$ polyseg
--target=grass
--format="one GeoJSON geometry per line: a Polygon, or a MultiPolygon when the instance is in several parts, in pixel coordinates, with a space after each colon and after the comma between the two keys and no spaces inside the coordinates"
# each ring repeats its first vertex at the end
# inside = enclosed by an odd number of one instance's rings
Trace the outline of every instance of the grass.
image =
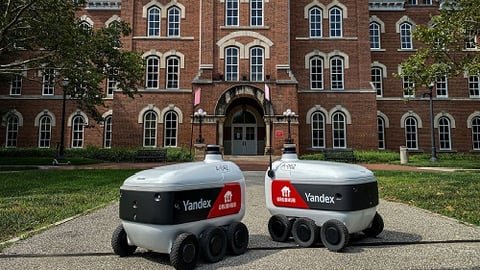
{"type": "Polygon", "coordinates": [[[90,209],[109,203],[118,199],[119,189],[125,178],[133,174],[136,170],[34,170],[15,172],[6,172],[0,173],[0,242],[4,241],[32,230],[36,230],[45,226],[75,215],[81,214],[90,209]]]}
{"type": "Polygon", "coordinates": [[[376,171],[375,173],[379,186],[379,194],[384,200],[401,202],[431,211],[439,214],[457,219],[461,221],[480,226],[480,172],[466,172],[468,171],[450,173],[432,172],[415,172],[393,171],[376,171]]]}

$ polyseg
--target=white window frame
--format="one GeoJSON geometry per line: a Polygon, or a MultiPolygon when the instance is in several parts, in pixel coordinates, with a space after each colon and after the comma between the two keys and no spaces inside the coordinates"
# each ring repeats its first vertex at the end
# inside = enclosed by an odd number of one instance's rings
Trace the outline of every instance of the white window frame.
{"type": "Polygon", "coordinates": [[[41,148],[50,148],[51,146],[52,126],[52,118],[48,115],[44,115],[39,119],[38,134],[38,147],[41,148]]]}
{"type": "Polygon", "coordinates": [[[250,25],[255,27],[259,27],[264,25],[264,5],[263,0],[250,0],[250,25]]]}
{"type": "Polygon", "coordinates": [[[180,35],[180,30],[181,10],[177,7],[175,6],[168,9],[168,17],[167,28],[168,26],[167,35],[170,37],[179,37],[180,35]]]}
{"type": "Polygon", "coordinates": [[[83,116],[79,115],[75,115],[72,119],[72,123],[71,142],[71,148],[83,148],[84,142],[84,132],[85,120],[83,116]]]}
{"type": "Polygon", "coordinates": [[[370,22],[369,28],[370,34],[370,49],[376,50],[381,49],[381,25],[377,22],[370,22]]]}
{"type": "Polygon", "coordinates": [[[239,56],[240,52],[239,48],[235,47],[229,47],[225,48],[225,80],[228,81],[238,81],[239,79],[239,56]],[[235,54],[231,53],[235,52],[235,54]]]}
{"type": "Polygon", "coordinates": [[[339,56],[335,56],[330,59],[330,80],[331,90],[344,90],[345,85],[344,84],[344,68],[345,64],[343,58],[339,56]]]}
{"type": "Polygon", "coordinates": [[[413,25],[411,23],[407,22],[402,22],[404,23],[400,24],[399,30],[400,30],[400,46],[402,50],[411,50],[413,49],[412,32],[413,25]]]}
{"type": "Polygon", "coordinates": [[[165,113],[164,118],[164,146],[167,147],[176,147],[178,143],[178,115],[175,111],[171,110],[165,113]],[[173,133],[175,135],[170,135],[173,133]],[[174,116],[174,119],[171,117],[174,116]]]}
{"type": "Polygon", "coordinates": [[[107,115],[109,116],[105,117],[104,124],[104,148],[108,148],[107,149],[112,147],[112,115],[107,115]]]}
{"type": "Polygon", "coordinates": [[[317,7],[314,7],[309,10],[309,36],[312,38],[319,38],[323,36],[323,13],[321,9],[317,7]]]}
{"type": "Polygon", "coordinates": [[[373,66],[371,69],[371,81],[376,90],[376,96],[378,97],[382,97],[383,95],[383,70],[382,68],[377,66],[373,66]]]}
{"type": "Polygon", "coordinates": [[[22,76],[18,75],[17,75],[13,77],[12,78],[10,81],[10,95],[15,96],[17,96],[21,95],[22,86],[23,80],[22,76]]]}
{"type": "Polygon", "coordinates": [[[312,144],[312,148],[325,148],[326,146],[325,135],[326,131],[325,126],[325,116],[322,112],[318,111],[311,114],[311,128],[312,144]],[[320,136],[314,136],[316,132],[320,136]]]}
{"type": "Polygon", "coordinates": [[[330,37],[342,37],[343,35],[343,10],[336,6],[329,10],[329,19],[330,37]]]}
{"type": "Polygon", "coordinates": [[[146,111],[143,117],[143,147],[156,147],[157,145],[157,133],[158,135],[157,122],[158,116],[156,112],[152,110],[146,111]],[[148,116],[152,116],[152,118],[147,118],[148,116]]]}
{"type": "Polygon", "coordinates": [[[264,48],[260,47],[257,46],[250,49],[250,80],[253,81],[263,81],[264,79],[264,48]]]}
{"type": "Polygon", "coordinates": [[[319,90],[323,90],[324,88],[324,60],[322,57],[318,56],[314,56],[310,58],[310,83],[311,89],[319,90]],[[318,66],[317,63],[321,63],[318,66]]]}
{"type": "Polygon", "coordinates": [[[333,112],[331,124],[332,122],[332,144],[333,148],[345,148],[347,147],[347,143],[346,139],[347,137],[346,122],[346,116],[341,112],[338,111],[334,113],[333,112]],[[341,116],[341,119],[337,118],[341,116]]]}
{"type": "Polygon", "coordinates": [[[147,14],[147,36],[152,37],[159,37],[161,32],[161,10],[158,6],[153,6],[148,9],[147,14]]]}
{"type": "Polygon", "coordinates": [[[405,119],[404,125],[405,137],[405,144],[408,149],[413,150],[418,150],[418,121],[415,117],[411,116],[410,116],[405,119]]]}
{"type": "Polygon", "coordinates": [[[159,77],[160,65],[160,61],[159,57],[155,56],[148,56],[146,60],[146,88],[149,89],[158,89],[159,87],[159,77]]]}
{"type": "Polygon", "coordinates": [[[439,143],[439,150],[451,150],[452,148],[451,135],[451,126],[450,119],[446,117],[442,117],[438,119],[438,123],[439,143]]]}
{"type": "Polygon", "coordinates": [[[239,26],[239,0],[225,0],[225,25],[228,26],[239,26]]]}
{"type": "Polygon", "coordinates": [[[448,98],[448,78],[445,76],[441,76],[443,77],[438,77],[436,81],[436,94],[437,98],[448,98]]]}
{"type": "Polygon", "coordinates": [[[180,80],[179,75],[180,77],[180,58],[177,56],[169,56],[166,60],[166,88],[169,89],[179,89],[179,84],[180,80]]]}

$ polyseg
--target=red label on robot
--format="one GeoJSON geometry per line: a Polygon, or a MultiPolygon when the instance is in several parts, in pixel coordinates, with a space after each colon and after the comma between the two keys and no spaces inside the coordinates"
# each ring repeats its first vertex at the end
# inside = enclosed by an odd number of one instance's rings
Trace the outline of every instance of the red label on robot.
{"type": "Polygon", "coordinates": [[[293,185],[289,181],[285,180],[276,180],[272,182],[271,192],[272,190],[272,201],[275,206],[282,207],[299,208],[308,209],[309,207],[303,199],[299,194],[293,185]]]}
{"type": "Polygon", "coordinates": [[[242,200],[241,188],[239,183],[227,183],[223,188],[219,194],[207,218],[212,218],[229,215],[235,214],[239,212],[241,208],[242,200]]]}

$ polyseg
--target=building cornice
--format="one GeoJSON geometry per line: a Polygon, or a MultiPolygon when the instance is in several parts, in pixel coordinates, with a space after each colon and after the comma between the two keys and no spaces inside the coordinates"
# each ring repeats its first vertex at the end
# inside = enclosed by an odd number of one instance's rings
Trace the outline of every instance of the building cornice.
{"type": "Polygon", "coordinates": [[[90,10],[120,10],[121,8],[121,4],[122,0],[88,0],[86,4],[85,9],[90,10]]]}
{"type": "Polygon", "coordinates": [[[369,0],[369,10],[374,11],[400,11],[405,10],[404,6],[405,2],[404,0],[369,0]]]}

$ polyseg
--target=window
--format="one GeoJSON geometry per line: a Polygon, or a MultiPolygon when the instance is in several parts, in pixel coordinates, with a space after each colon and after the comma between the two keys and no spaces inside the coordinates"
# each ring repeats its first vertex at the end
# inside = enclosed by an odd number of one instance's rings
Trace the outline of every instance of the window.
{"type": "Polygon", "coordinates": [[[51,146],[51,136],[52,120],[50,116],[45,115],[40,118],[39,123],[39,138],[38,147],[41,148],[50,148],[51,146]]]}
{"type": "Polygon", "coordinates": [[[237,81],[238,79],[238,72],[239,72],[238,68],[239,60],[238,62],[239,53],[239,49],[235,47],[227,47],[225,55],[226,55],[225,60],[225,77],[226,81],[237,81]]]}
{"type": "Polygon", "coordinates": [[[470,30],[466,32],[465,39],[465,49],[469,50],[467,49],[473,50],[479,48],[477,47],[478,37],[478,32],[474,30],[470,30]]]}
{"type": "Polygon", "coordinates": [[[378,149],[385,149],[385,120],[381,117],[377,117],[377,124],[378,142],[378,149]]]}
{"type": "Polygon", "coordinates": [[[472,136],[473,150],[480,150],[480,117],[474,117],[472,120],[472,136]]]}
{"type": "Polygon", "coordinates": [[[417,120],[413,117],[410,116],[405,119],[405,131],[406,147],[409,149],[418,149],[417,127],[417,120]]]}
{"type": "Polygon", "coordinates": [[[426,5],[432,5],[432,0],[423,0],[423,4],[426,5]]]}
{"type": "Polygon", "coordinates": [[[329,13],[330,27],[330,37],[340,37],[343,35],[342,32],[342,11],[339,7],[335,7],[331,9],[330,9],[329,13]]]}
{"type": "Polygon", "coordinates": [[[311,9],[310,8],[309,15],[310,37],[322,37],[322,12],[319,8],[315,7],[311,9]]]}
{"type": "Polygon", "coordinates": [[[88,21],[84,20],[80,22],[80,28],[85,31],[91,31],[93,27],[88,21]]]}
{"type": "Polygon", "coordinates": [[[373,67],[371,70],[371,81],[374,86],[376,90],[376,94],[379,98],[380,97],[383,95],[383,73],[382,68],[378,67],[373,67]]]}
{"type": "Polygon", "coordinates": [[[229,26],[238,26],[239,24],[239,5],[238,0],[225,0],[226,10],[226,25],[229,26]]]}
{"type": "Polygon", "coordinates": [[[21,95],[22,83],[22,77],[20,76],[15,76],[11,79],[10,84],[10,95],[21,95]]]}
{"type": "Polygon", "coordinates": [[[324,113],[318,112],[314,112],[311,117],[312,139],[312,147],[315,148],[325,148],[325,118],[323,114],[324,113]]]}
{"type": "Polygon", "coordinates": [[[414,93],[415,83],[410,80],[410,77],[406,76],[405,75],[402,79],[403,89],[403,97],[406,98],[412,98],[415,96],[414,93]]]}
{"type": "Polygon", "coordinates": [[[469,93],[470,97],[474,97],[476,98],[480,97],[480,81],[478,76],[469,76],[468,81],[469,89],[469,93]]]}
{"type": "Polygon", "coordinates": [[[112,116],[110,115],[111,116],[107,116],[104,121],[104,148],[111,148],[112,146],[112,116]]]}
{"type": "Polygon", "coordinates": [[[371,22],[373,23],[370,23],[370,48],[373,49],[380,49],[381,47],[380,40],[381,32],[381,28],[379,24],[375,22],[371,22]]]}
{"type": "Polygon", "coordinates": [[[157,129],[157,114],[153,111],[149,111],[145,113],[144,118],[144,124],[143,128],[144,132],[143,141],[143,146],[146,147],[156,147],[157,129]]]}
{"type": "Polygon", "coordinates": [[[250,0],[250,25],[253,26],[263,26],[263,0],[250,0]]]}
{"type": "Polygon", "coordinates": [[[343,58],[339,57],[333,57],[331,60],[330,66],[331,78],[330,77],[331,83],[331,89],[334,90],[342,90],[344,87],[344,67],[343,58]]]}
{"type": "Polygon", "coordinates": [[[345,118],[344,114],[340,112],[337,112],[333,114],[332,119],[332,126],[333,148],[345,148],[346,146],[346,127],[345,118]]]}
{"type": "Polygon", "coordinates": [[[446,76],[441,77],[437,78],[436,85],[436,93],[437,97],[442,98],[447,98],[448,96],[448,81],[446,76]]]}
{"type": "Polygon", "coordinates": [[[401,49],[413,49],[412,38],[411,34],[412,30],[412,25],[409,23],[402,23],[400,26],[400,35],[401,45],[401,49]]]}
{"type": "Polygon", "coordinates": [[[180,61],[178,57],[174,56],[171,56],[167,58],[167,72],[166,77],[167,75],[166,82],[167,80],[166,88],[171,89],[175,89],[179,88],[179,65],[180,61]]]}
{"type": "Polygon", "coordinates": [[[17,147],[17,142],[19,126],[19,120],[18,116],[14,115],[10,115],[7,119],[6,132],[6,147],[9,148],[13,148],[17,147]]]}
{"type": "Polygon", "coordinates": [[[112,72],[111,76],[108,77],[107,82],[107,96],[112,96],[115,90],[117,90],[118,83],[115,78],[116,75],[118,75],[118,69],[117,69],[114,68],[109,71],[112,72]]]}
{"type": "Polygon", "coordinates": [[[159,88],[159,58],[155,56],[151,56],[147,58],[146,70],[147,68],[146,77],[146,87],[149,88],[155,88],[155,89],[159,88]]]}
{"type": "Polygon", "coordinates": [[[83,148],[84,134],[84,127],[85,121],[83,117],[84,116],[78,115],[72,119],[72,138],[71,147],[74,148],[83,148]]]}
{"type": "Polygon", "coordinates": [[[310,78],[311,84],[311,88],[314,89],[322,89],[324,88],[323,81],[323,60],[320,56],[315,56],[310,59],[310,74],[311,80],[310,78]]]}
{"type": "Polygon", "coordinates": [[[450,124],[450,120],[446,117],[441,117],[438,122],[439,140],[439,149],[442,150],[451,150],[451,145],[450,124]]]}
{"type": "Polygon", "coordinates": [[[172,147],[176,147],[177,145],[178,120],[178,118],[177,114],[173,111],[169,111],[165,114],[164,125],[164,146],[172,147]]]}
{"type": "Polygon", "coordinates": [[[177,7],[173,7],[168,10],[168,36],[171,37],[176,37],[180,36],[180,11],[177,7]]]}
{"type": "Polygon", "coordinates": [[[151,7],[148,11],[148,24],[147,35],[150,36],[160,36],[160,9],[157,7],[151,7]]]}
{"type": "Polygon", "coordinates": [[[417,5],[418,4],[417,0],[408,0],[408,4],[411,5],[417,5]]]}
{"type": "Polygon", "coordinates": [[[55,74],[55,70],[52,68],[48,68],[43,71],[42,82],[42,95],[52,95],[54,94],[55,74]]]}
{"type": "Polygon", "coordinates": [[[263,48],[257,47],[255,47],[251,49],[250,54],[250,70],[251,72],[250,77],[251,81],[264,81],[263,74],[264,52],[263,48]]]}

